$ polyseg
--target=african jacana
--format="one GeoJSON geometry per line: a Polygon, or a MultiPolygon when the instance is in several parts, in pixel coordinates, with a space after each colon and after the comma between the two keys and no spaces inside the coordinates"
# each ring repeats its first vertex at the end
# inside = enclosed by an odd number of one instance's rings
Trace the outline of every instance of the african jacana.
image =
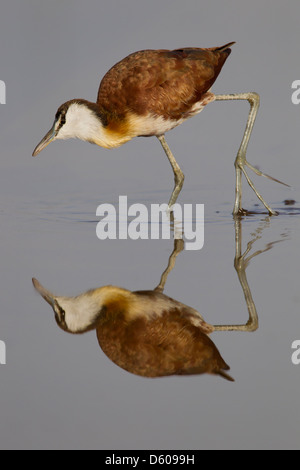
{"type": "Polygon", "coordinates": [[[207,48],[186,48],[175,50],[145,50],[133,53],[112,67],[101,81],[96,104],[82,99],[74,99],[66,102],[58,108],[52,128],[32,152],[34,157],[51,142],[57,139],[78,138],[106,148],[117,147],[137,136],[157,136],[172,166],[175,178],[175,186],[169,202],[170,207],[175,203],[183,185],[184,176],[165,140],[164,134],[189,118],[201,112],[209,102],[225,100],[248,100],[250,104],[250,111],[245,132],[235,163],[236,173],[236,195],[233,215],[242,214],[242,172],[257,196],[265,206],[270,214],[275,214],[255,188],[246,171],[246,165],[257,174],[269,177],[250,165],[246,159],[246,151],[259,106],[259,94],[249,93],[222,95],[215,95],[210,91],[231,51],[232,42],[221,47],[207,48]]]}
{"type": "Polygon", "coordinates": [[[208,373],[221,376],[230,381],[234,380],[225,372],[230,369],[221,356],[215,345],[207,335],[216,329],[205,322],[200,314],[195,310],[165,295],[158,290],[133,292],[118,287],[108,286],[92,290],[73,298],[56,296],[43,287],[37,280],[33,278],[33,285],[39,293],[53,308],[58,326],[65,331],[74,334],[80,334],[96,329],[98,341],[101,348],[108,357],[120,367],[134,374],[146,377],[158,377],[174,375],[190,375],[208,373]]]}

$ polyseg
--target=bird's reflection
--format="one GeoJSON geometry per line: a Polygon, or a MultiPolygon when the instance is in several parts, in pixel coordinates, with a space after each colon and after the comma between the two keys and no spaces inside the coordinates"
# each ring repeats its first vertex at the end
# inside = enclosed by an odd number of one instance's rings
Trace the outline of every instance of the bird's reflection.
{"type": "MultiPolygon", "coordinates": [[[[167,267],[163,273],[159,284],[155,289],[135,292],[113,286],[107,286],[88,291],[76,297],[56,296],[42,286],[37,280],[33,279],[34,287],[39,293],[53,308],[56,320],[60,328],[69,333],[80,334],[92,330],[96,330],[99,345],[106,355],[116,364],[131,373],[146,377],[158,377],[176,375],[212,374],[221,376],[230,381],[235,381],[226,373],[230,368],[222,358],[217,348],[208,335],[215,331],[255,331],[258,327],[258,317],[246,275],[246,269],[251,259],[272,247],[274,243],[269,243],[265,249],[249,254],[256,240],[260,238],[261,226],[249,241],[246,251],[242,255],[241,220],[235,220],[236,249],[235,266],[249,312],[249,321],[244,325],[211,325],[206,323],[198,311],[167,296],[163,293],[168,276],[174,267],[177,257],[184,247],[184,242],[180,239],[174,240],[174,248],[167,267]]],[[[269,223],[267,218],[265,224],[269,223]]]]}
{"type": "Polygon", "coordinates": [[[196,310],[166,296],[163,292],[169,272],[173,269],[177,255],[183,250],[183,240],[176,240],[174,250],[169,260],[169,264],[161,279],[159,286],[155,290],[133,292],[114,286],[107,286],[92,290],[72,298],[57,296],[45,289],[37,280],[33,279],[34,287],[53,308],[58,325],[66,332],[77,334],[96,329],[97,337],[101,348],[112,361],[122,368],[132,373],[146,377],[158,377],[174,375],[187,375],[209,373],[223,376],[229,380],[233,379],[225,372],[230,369],[222,358],[218,350],[207,334],[214,332],[214,327],[205,322],[202,317],[196,310]]]}

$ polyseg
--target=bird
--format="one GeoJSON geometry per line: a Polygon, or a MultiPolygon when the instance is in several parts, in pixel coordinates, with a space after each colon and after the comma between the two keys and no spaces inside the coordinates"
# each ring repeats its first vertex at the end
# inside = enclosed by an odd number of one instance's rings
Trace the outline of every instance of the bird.
{"type": "Polygon", "coordinates": [[[192,375],[209,374],[221,376],[229,381],[234,382],[233,378],[226,373],[230,368],[226,363],[215,345],[208,335],[214,331],[213,326],[205,322],[198,311],[179,302],[163,294],[160,288],[149,290],[133,292],[116,286],[104,286],[96,289],[92,289],[75,297],[65,297],[55,295],[42,286],[37,279],[32,278],[33,285],[36,290],[53,309],[58,326],[66,332],[73,334],[81,334],[95,329],[100,347],[109,359],[121,368],[136,375],[149,378],[179,375],[192,375]]]}
{"type": "Polygon", "coordinates": [[[243,139],[235,161],[236,181],[235,199],[233,216],[244,215],[248,212],[242,208],[242,173],[246,178],[248,183],[271,215],[278,214],[265,201],[255,187],[246,171],[246,166],[259,175],[281,182],[261,172],[246,160],[246,152],[260,103],[260,96],[255,92],[223,95],[216,95],[210,91],[231,52],[231,48],[236,42],[232,42],[220,47],[204,48],[191,47],[172,50],[163,49],[155,50],[148,49],[132,53],[113,66],[104,76],[100,83],[96,103],[82,99],[72,99],[62,104],[57,110],[52,128],[34,149],[33,156],[37,156],[50,142],[60,139],[78,138],[108,149],[118,147],[136,137],[157,137],[173,169],[175,184],[168,204],[170,209],[175,204],[183,186],[184,175],[165,139],[165,133],[201,112],[208,104],[215,101],[238,100],[247,100],[250,104],[250,110],[243,139]]]}

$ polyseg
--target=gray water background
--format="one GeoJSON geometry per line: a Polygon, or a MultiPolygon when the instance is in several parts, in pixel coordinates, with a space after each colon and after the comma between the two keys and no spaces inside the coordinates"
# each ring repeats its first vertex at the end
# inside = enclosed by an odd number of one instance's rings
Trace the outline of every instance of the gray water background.
{"type": "MultiPolygon", "coordinates": [[[[299,448],[299,368],[291,363],[292,342],[300,338],[299,247],[299,225],[300,203],[286,207],[282,201],[289,199],[299,200],[299,108],[291,103],[291,83],[300,78],[299,2],[278,0],[180,1],[69,1],[12,0],[1,7],[0,26],[1,60],[0,79],[6,81],[7,103],[0,106],[0,207],[1,229],[0,300],[0,340],[5,341],[7,349],[7,365],[0,365],[0,449],[278,449],[299,448]],[[173,241],[99,241],[96,236],[96,207],[102,203],[117,204],[119,195],[127,195],[129,204],[137,202],[146,204],[167,202],[174,181],[169,165],[156,139],[137,139],[116,150],[106,150],[78,141],[53,143],[34,160],[31,156],[33,149],[51,125],[57,108],[64,101],[76,97],[94,100],[101,77],[116,62],[132,51],[147,48],[212,47],[234,40],[238,42],[214,87],[216,93],[256,91],[261,95],[261,107],[248,152],[248,161],[293,186],[291,190],[261,178],[254,178],[267,201],[281,214],[270,219],[263,213],[242,220],[243,248],[260,233],[252,252],[262,250],[275,241],[270,250],[254,257],[246,271],[260,321],[257,333],[215,333],[212,337],[231,369],[235,384],[211,376],[179,377],[150,380],[134,376],[118,368],[101,352],[94,332],[78,337],[68,335],[57,328],[51,309],[34,291],[30,279],[35,276],[49,289],[65,295],[75,295],[92,287],[113,284],[134,290],[155,288],[173,247],[173,241]]],[[[246,122],[248,104],[236,103],[212,103],[205,111],[167,135],[167,140],[187,178],[179,202],[205,204],[205,246],[200,252],[182,252],[166,286],[166,294],[199,310],[208,322],[216,324],[245,323],[248,317],[246,304],[233,264],[235,252],[235,228],[231,214],[234,196],[234,160],[246,122]]],[[[247,209],[264,212],[252,192],[245,188],[244,205],[247,209]]]]}

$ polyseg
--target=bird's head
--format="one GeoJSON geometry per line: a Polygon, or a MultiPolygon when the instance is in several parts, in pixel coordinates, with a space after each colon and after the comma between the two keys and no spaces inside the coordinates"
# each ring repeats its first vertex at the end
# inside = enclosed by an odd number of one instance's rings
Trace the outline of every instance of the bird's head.
{"type": "Polygon", "coordinates": [[[37,291],[52,308],[54,312],[56,322],[61,329],[69,333],[76,334],[81,334],[96,328],[98,320],[101,316],[103,308],[102,288],[89,291],[76,297],[68,297],[56,296],[41,285],[34,277],[32,280],[34,286],[37,291]]]}
{"type": "Polygon", "coordinates": [[[105,125],[104,118],[96,104],[82,99],[75,99],[62,104],[57,110],[52,128],[47,133],[36,147],[33,153],[33,156],[37,156],[48,144],[58,139],[66,139],[75,138],[97,144],[102,146],[102,130],[105,125]]]}

